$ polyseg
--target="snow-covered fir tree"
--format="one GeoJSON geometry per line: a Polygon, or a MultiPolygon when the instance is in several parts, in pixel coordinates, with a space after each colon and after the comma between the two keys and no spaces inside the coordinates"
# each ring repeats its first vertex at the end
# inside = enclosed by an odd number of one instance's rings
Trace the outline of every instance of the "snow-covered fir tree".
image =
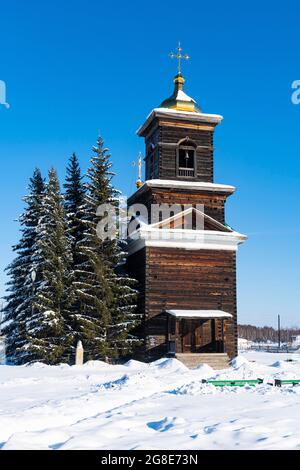
{"type": "Polygon", "coordinates": [[[65,198],[65,208],[69,234],[71,238],[71,245],[74,264],[76,267],[78,252],[77,247],[79,242],[81,242],[84,236],[84,232],[85,226],[82,219],[83,213],[83,208],[85,196],[85,188],[78,159],[75,153],[73,153],[69,160],[67,168],[66,180],[64,185],[65,191],[64,200],[65,198]]]}
{"type": "MultiPolygon", "coordinates": [[[[72,254],[71,274],[73,281],[76,281],[76,277],[78,277],[78,269],[82,263],[83,259],[79,249],[79,245],[84,238],[85,224],[83,220],[85,197],[85,188],[78,159],[75,153],[69,159],[66,175],[66,180],[64,185],[65,191],[64,199],[65,201],[65,208],[68,232],[72,254]]],[[[74,339],[73,349],[76,345],[77,341],[81,339],[82,335],[81,325],[77,321],[78,315],[80,315],[81,307],[80,297],[74,292],[74,300],[70,308],[69,323],[69,327],[72,331],[74,339]]]]}
{"type": "Polygon", "coordinates": [[[21,226],[21,238],[18,244],[13,247],[17,255],[13,262],[8,266],[7,271],[10,279],[5,300],[3,333],[6,337],[6,358],[9,363],[20,364],[28,361],[28,340],[27,325],[30,321],[35,297],[33,286],[33,271],[36,275],[36,279],[40,279],[40,273],[38,268],[32,264],[35,253],[37,233],[37,229],[42,213],[42,208],[45,186],[40,170],[36,168],[29,184],[29,193],[24,199],[26,204],[24,212],[19,219],[21,226]]]}
{"type": "Polygon", "coordinates": [[[112,185],[113,174],[109,151],[104,146],[103,139],[99,137],[96,145],[93,149],[93,157],[87,173],[88,180],[85,201],[84,222],[86,227],[84,239],[80,244],[80,253],[82,257],[82,262],[77,272],[76,292],[80,299],[81,308],[76,317],[78,325],[82,332],[82,338],[88,358],[110,358],[128,354],[137,340],[133,336],[131,332],[137,322],[136,305],[136,291],[134,287],[134,281],[127,278],[121,267],[124,262],[124,255],[116,238],[111,240],[100,239],[96,228],[101,220],[101,216],[97,215],[97,208],[103,204],[109,204],[118,209],[119,192],[112,185]]]}
{"type": "Polygon", "coordinates": [[[70,241],[67,232],[67,223],[65,214],[63,198],[61,194],[58,177],[55,169],[50,169],[49,174],[49,181],[47,185],[44,199],[42,216],[38,227],[34,261],[40,272],[40,278],[36,288],[36,296],[30,321],[27,325],[28,344],[27,353],[31,360],[37,360],[52,364],[68,360],[71,351],[70,347],[74,340],[69,324],[70,309],[74,298],[72,284],[72,255],[70,241]]]}
{"type": "Polygon", "coordinates": [[[112,318],[111,324],[108,331],[108,340],[110,356],[116,358],[129,356],[141,344],[141,340],[135,335],[135,330],[141,322],[141,314],[138,313],[136,304],[138,295],[137,286],[137,281],[129,277],[126,271],[126,253],[124,250],[127,242],[123,241],[115,244],[116,254],[118,261],[113,272],[112,280],[113,302],[111,306],[112,318]]]}

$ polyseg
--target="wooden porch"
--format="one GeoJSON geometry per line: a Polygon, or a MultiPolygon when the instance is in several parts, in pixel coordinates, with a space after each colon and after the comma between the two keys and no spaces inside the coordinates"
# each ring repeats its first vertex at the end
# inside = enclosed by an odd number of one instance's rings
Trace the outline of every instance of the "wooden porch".
{"type": "Polygon", "coordinates": [[[226,352],[225,335],[226,325],[225,320],[233,316],[226,312],[218,311],[196,310],[192,311],[186,310],[169,310],[168,315],[168,355],[175,357],[191,368],[204,363],[209,364],[212,368],[219,369],[228,367],[229,358],[226,352]]]}

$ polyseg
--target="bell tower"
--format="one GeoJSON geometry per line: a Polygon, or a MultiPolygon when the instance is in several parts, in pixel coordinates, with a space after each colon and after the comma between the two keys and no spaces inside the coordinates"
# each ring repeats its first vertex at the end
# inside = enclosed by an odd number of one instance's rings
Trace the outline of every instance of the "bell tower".
{"type": "Polygon", "coordinates": [[[181,61],[190,59],[188,55],[183,55],[180,43],[175,54],[171,52],[170,57],[178,59],[178,72],[174,78],[174,90],[172,95],[161,103],[160,107],[153,110],[145,122],[138,130],[138,135],[145,138],[146,150],[146,180],[158,178],[163,179],[179,179],[189,181],[213,182],[213,139],[215,127],[222,120],[222,116],[202,113],[195,100],[187,95],[184,90],[185,79],[181,72],[181,61]]]}
{"type": "Polygon", "coordinates": [[[138,130],[138,135],[145,138],[146,152],[145,162],[146,170],[146,179],[166,179],[192,181],[213,182],[213,143],[215,127],[223,120],[222,116],[202,113],[194,100],[183,91],[184,78],[181,74],[175,76],[174,81],[175,87],[172,96],[161,104],[159,108],[154,109],[145,122],[138,130]]]}
{"type": "Polygon", "coordinates": [[[236,191],[233,186],[215,183],[213,174],[214,140],[215,127],[224,119],[221,115],[203,113],[194,100],[184,92],[185,81],[180,68],[181,60],[188,58],[178,46],[177,53],[170,56],[178,59],[178,72],[175,77],[173,94],[150,113],[145,122],[136,133],[145,140],[146,153],[145,160],[145,182],[139,185],[138,189],[128,200],[129,209],[137,206],[145,208],[143,219],[139,221],[140,212],[134,216],[139,222],[129,235],[128,270],[140,282],[140,297],[139,306],[144,319],[140,334],[145,341],[141,356],[148,361],[166,355],[173,355],[187,364],[206,362],[214,366],[225,366],[228,360],[237,354],[236,254],[238,247],[247,237],[233,230],[225,221],[225,205],[227,198],[236,191]],[[197,219],[201,221],[200,225],[193,222],[197,219]],[[166,211],[166,207],[171,207],[170,212],[166,211]],[[184,221],[187,216],[190,222],[184,221]]]}

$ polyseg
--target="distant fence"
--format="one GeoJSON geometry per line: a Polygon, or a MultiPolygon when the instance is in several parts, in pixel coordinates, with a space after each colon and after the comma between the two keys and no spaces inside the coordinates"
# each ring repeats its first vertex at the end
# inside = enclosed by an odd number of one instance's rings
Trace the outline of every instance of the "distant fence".
{"type": "Polygon", "coordinates": [[[300,350],[299,346],[295,347],[287,345],[283,345],[279,348],[278,346],[261,344],[256,344],[258,345],[252,345],[248,348],[247,349],[249,350],[260,351],[276,353],[292,353],[299,352],[300,354],[300,350]]]}

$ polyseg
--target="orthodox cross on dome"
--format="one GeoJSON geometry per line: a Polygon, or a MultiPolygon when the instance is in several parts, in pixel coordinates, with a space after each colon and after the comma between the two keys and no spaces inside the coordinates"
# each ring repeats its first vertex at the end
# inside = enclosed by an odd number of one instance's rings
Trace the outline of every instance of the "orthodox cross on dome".
{"type": "Polygon", "coordinates": [[[177,49],[177,53],[170,52],[169,57],[173,59],[176,58],[178,61],[178,73],[180,76],[181,72],[181,60],[189,60],[190,58],[190,56],[186,54],[182,54],[182,50],[180,42],[179,41],[177,49]]]}
{"type": "Polygon", "coordinates": [[[142,159],[142,155],[140,151],[137,157],[137,160],[132,163],[133,166],[137,167],[138,171],[138,178],[136,182],[136,184],[137,188],[141,187],[143,183],[142,182],[142,172],[143,164],[144,166],[142,159]]]}
{"type": "Polygon", "coordinates": [[[173,79],[175,87],[172,95],[161,103],[160,108],[167,108],[176,111],[180,111],[197,113],[201,113],[201,109],[197,107],[196,101],[185,93],[184,90],[185,79],[181,72],[181,68],[182,60],[189,60],[190,56],[182,52],[181,45],[179,41],[176,53],[171,52],[168,57],[177,59],[178,63],[178,72],[173,79]]]}

